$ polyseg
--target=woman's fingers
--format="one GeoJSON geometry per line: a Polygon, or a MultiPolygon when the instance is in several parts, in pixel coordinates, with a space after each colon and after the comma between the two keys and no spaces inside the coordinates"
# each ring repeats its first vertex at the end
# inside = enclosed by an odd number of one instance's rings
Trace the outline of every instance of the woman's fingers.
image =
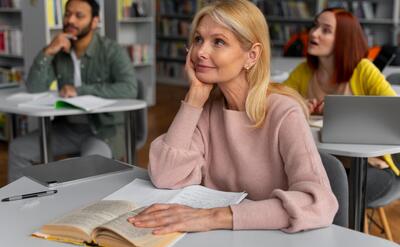
{"type": "Polygon", "coordinates": [[[127,220],[131,223],[142,219],[148,217],[153,213],[156,212],[163,211],[171,207],[172,204],[153,204],[145,209],[135,216],[131,217],[130,216],[127,220]]]}

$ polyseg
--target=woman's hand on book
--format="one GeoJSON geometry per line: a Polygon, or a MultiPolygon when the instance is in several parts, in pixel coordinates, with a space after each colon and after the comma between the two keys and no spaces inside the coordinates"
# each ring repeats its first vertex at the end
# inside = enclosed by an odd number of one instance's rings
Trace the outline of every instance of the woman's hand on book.
{"type": "Polygon", "coordinates": [[[146,209],[136,216],[128,218],[128,221],[136,227],[149,228],[154,228],[153,234],[165,234],[175,232],[194,232],[207,231],[217,229],[233,229],[232,213],[229,207],[222,208],[200,209],[177,204],[154,204],[146,209]]]}

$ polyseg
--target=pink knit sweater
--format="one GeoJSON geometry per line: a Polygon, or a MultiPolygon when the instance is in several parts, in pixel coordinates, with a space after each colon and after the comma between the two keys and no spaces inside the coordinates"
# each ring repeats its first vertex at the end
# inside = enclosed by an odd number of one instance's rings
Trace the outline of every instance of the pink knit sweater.
{"type": "Polygon", "coordinates": [[[252,123],[245,112],[227,110],[222,99],[211,100],[201,109],[182,102],[181,107],[167,133],[154,140],[150,149],[149,174],[154,185],[161,188],[179,188],[194,184],[200,184],[215,189],[227,191],[247,191],[248,199],[237,205],[231,205],[234,229],[281,229],[287,232],[293,232],[330,225],[339,205],[331,190],[328,179],[312,137],[310,130],[300,107],[294,100],[286,96],[271,94],[268,99],[269,111],[264,124],[261,128],[251,127],[252,123]]]}

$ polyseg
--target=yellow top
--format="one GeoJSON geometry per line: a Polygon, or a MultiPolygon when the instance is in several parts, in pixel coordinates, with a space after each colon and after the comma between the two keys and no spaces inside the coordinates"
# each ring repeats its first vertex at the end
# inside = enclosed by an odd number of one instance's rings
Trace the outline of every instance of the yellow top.
{"type": "MultiPolygon", "coordinates": [[[[387,82],[384,76],[374,64],[369,59],[362,59],[356,67],[350,79],[349,83],[352,94],[358,96],[370,95],[383,96],[396,96],[396,93],[391,86],[389,82],[387,82]]],[[[309,83],[311,80],[313,73],[312,69],[308,66],[307,62],[303,62],[296,67],[290,74],[288,79],[283,83],[299,92],[304,98],[308,98],[307,92],[309,83]]],[[[390,155],[389,154],[383,156],[385,160],[396,175],[400,176],[400,171],[395,165],[390,155]]]]}

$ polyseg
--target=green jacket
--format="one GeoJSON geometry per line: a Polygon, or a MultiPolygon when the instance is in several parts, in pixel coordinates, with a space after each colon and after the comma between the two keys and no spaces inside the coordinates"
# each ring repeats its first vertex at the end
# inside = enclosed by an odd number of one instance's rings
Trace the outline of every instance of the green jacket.
{"type": "MultiPolygon", "coordinates": [[[[135,78],[134,69],[126,51],[114,41],[95,33],[91,42],[84,55],[80,58],[81,62],[81,72],[82,86],[77,88],[78,95],[85,95],[89,94],[105,98],[129,98],[133,99],[137,97],[137,82],[135,78]]],[[[28,91],[33,93],[47,91],[51,83],[56,79],[59,90],[66,84],[74,85],[74,71],[73,62],[70,54],[64,52],[60,52],[54,56],[45,56],[42,50],[35,59],[29,72],[26,84],[28,91]]],[[[101,114],[88,114],[89,122],[95,135],[104,140],[111,146],[114,152],[114,156],[119,156],[123,145],[115,145],[123,143],[123,133],[120,129],[123,123],[123,113],[103,113],[101,114]]]]}

